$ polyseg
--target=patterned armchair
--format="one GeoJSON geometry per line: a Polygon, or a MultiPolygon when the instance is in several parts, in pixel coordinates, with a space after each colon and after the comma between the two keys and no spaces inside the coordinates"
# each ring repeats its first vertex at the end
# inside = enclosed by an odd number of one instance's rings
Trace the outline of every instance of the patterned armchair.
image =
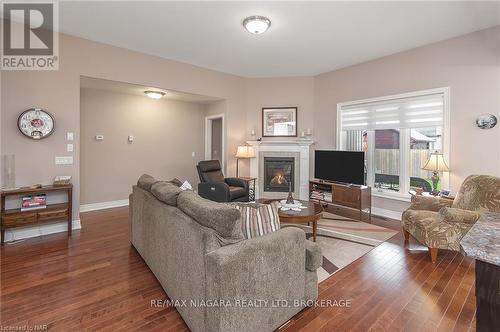
{"type": "Polygon", "coordinates": [[[454,200],[436,197],[413,196],[411,206],[402,215],[402,230],[407,241],[410,234],[417,240],[429,248],[432,263],[436,261],[438,250],[443,249],[458,251],[460,250],[459,242],[479,218],[482,213],[487,211],[500,212],[500,178],[486,175],[471,175],[464,180],[457,195],[454,200]]]}

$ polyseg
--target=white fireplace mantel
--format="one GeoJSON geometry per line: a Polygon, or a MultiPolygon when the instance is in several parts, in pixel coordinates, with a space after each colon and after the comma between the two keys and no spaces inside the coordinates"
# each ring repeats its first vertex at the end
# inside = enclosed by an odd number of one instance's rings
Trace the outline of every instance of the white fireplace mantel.
{"type": "Polygon", "coordinates": [[[283,154],[289,154],[296,157],[296,162],[295,173],[296,184],[294,192],[294,197],[304,200],[308,200],[309,196],[309,168],[310,146],[315,142],[309,139],[296,139],[292,140],[287,140],[247,141],[247,144],[253,147],[255,152],[255,158],[250,159],[250,176],[257,178],[255,192],[257,198],[279,198],[285,196],[281,193],[263,192],[263,176],[262,172],[264,160],[264,156],[273,156],[273,152],[278,156],[283,156],[283,154]]]}
{"type": "Polygon", "coordinates": [[[310,139],[296,139],[292,140],[269,140],[265,141],[263,140],[259,141],[253,140],[255,141],[247,141],[246,143],[254,147],[257,146],[273,146],[277,145],[281,146],[285,145],[286,146],[305,146],[309,147],[310,145],[314,144],[314,141],[310,139]]]}

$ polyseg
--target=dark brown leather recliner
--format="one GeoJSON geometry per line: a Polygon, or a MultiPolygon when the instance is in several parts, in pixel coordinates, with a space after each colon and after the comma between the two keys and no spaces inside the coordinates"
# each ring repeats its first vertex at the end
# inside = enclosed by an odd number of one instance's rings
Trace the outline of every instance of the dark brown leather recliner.
{"type": "Polygon", "coordinates": [[[224,178],[219,160],[209,160],[207,161],[200,161],[197,166],[197,170],[201,181],[198,186],[198,193],[201,197],[218,202],[233,202],[237,201],[242,202],[249,202],[249,190],[247,182],[237,178],[224,178]]]}

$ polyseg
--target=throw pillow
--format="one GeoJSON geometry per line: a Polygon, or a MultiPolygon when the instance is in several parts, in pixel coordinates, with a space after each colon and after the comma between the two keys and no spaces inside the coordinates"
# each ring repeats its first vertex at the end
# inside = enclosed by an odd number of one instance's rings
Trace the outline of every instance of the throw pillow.
{"type": "Polygon", "coordinates": [[[247,240],[248,239],[264,235],[276,231],[280,229],[279,212],[279,202],[273,202],[269,204],[247,203],[232,203],[241,213],[243,234],[247,240]]]}

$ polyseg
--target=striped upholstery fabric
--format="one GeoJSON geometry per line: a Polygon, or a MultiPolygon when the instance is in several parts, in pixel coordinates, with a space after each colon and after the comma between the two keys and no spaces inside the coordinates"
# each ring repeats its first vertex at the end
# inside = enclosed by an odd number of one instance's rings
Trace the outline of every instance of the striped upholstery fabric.
{"type": "Polygon", "coordinates": [[[241,213],[243,234],[246,239],[248,239],[264,235],[276,231],[280,229],[280,224],[278,212],[278,202],[273,202],[270,204],[244,203],[236,203],[230,204],[237,208],[241,213]]]}

